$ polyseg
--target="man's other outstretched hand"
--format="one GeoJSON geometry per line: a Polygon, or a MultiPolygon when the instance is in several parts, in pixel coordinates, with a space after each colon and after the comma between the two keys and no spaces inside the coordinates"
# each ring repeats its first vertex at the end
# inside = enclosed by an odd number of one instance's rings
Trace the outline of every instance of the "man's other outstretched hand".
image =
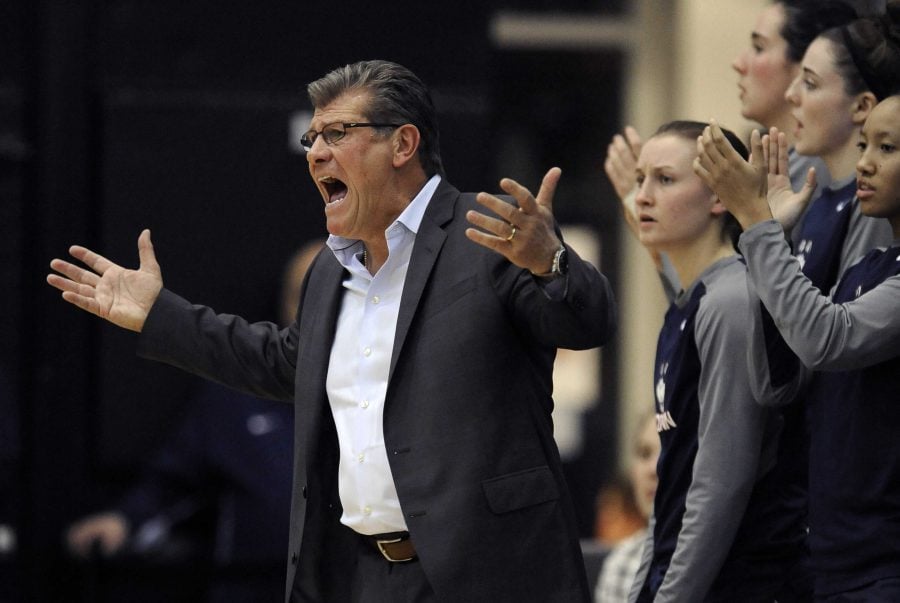
{"type": "Polygon", "coordinates": [[[139,235],[138,244],[140,267],[136,270],[127,269],[86,248],[75,245],[68,250],[71,256],[85,265],[86,269],[61,259],[52,259],[50,268],[60,274],[51,273],[47,277],[47,283],[62,291],[63,299],[118,326],[137,332],[141,331],[145,321],[163,286],[161,271],[154,254],[150,231],[146,229],[139,235]]]}

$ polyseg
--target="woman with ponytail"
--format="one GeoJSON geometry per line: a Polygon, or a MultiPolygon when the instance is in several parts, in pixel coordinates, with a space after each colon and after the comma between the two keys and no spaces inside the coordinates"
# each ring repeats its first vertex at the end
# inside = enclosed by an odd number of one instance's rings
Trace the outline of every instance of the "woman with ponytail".
{"type": "Polygon", "coordinates": [[[823,293],[828,293],[842,273],[872,248],[889,244],[892,238],[887,221],[862,215],[856,197],[854,166],[858,156],[856,146],[859,129],[874,106],[900,84],[900,67],[896,53],[895,24],[889,15],[860,19],[825,31],[810,44],[804,55],[801,72],[787,90],[786,97],[793,106],[795,150],[800,154],[819,156],[827,166],[832,182],[811,205],[793,236],[795,254],[800,261],[804,272],[823,293]]]}
{"type": "MultiPolygon", "coordinates": [[[[845,92],[856,104],[883,98],[868,114],[861,131],[851,135],[856,151],[853,201],[864,217],[884,220],[892,230],[887,247],[872,250],[843,274],[828,296],[793,258],[766,199],[767,172],[786,160],[783,141],[752,138],[753,164],[749,164],[733,151],[719,128],[713,125],[704,132],[694,169],[746,229],[738,244],[747,264],[750,283],[802,370],[780,385],[783,392],[795,391],[809,378],[805,396],[810,419],[809,536],[817,602],[900,602],[900,446],[896,431],[900,419],[900,203],[900,6],[889,3],[886,17],[866,19],[823,35],[821,49],[829,52],[845,86],[845,92]]],[[[779,367],[783,377],[790,358],[770,355],[766,364],[779,367]]],[[[761,364],[751,345],[748,357],[752,373],[761,364]]]]}

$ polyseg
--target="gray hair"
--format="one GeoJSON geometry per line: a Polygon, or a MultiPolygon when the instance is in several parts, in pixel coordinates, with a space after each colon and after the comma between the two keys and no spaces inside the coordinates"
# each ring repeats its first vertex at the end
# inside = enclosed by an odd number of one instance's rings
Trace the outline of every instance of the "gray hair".
{"type": "Polygon", "coordinates": [[[417,127],[421,136],[418,157],[426,175],[444,174],[440,152],[439,133],[434,105],[427,88],[421,80],[408,69],[398,64],[381,60],[359,61],[336,69],[308,85],[307,90],[311,105],[317,109],[326,106],[348,91],[355,90],[367,91],[371,97],[364,118],[376,123],[408,123],[417,127]]]}

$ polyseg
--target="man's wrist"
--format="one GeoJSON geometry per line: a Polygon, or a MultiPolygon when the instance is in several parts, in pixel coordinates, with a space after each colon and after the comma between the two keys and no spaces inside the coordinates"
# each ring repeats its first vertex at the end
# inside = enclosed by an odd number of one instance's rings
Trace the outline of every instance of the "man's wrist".
{"type": "Polygon", "coordinates": [[[552,279],[567,276],[568,272],[568,251],[563,244],[554,253],[549,271],[541,273],[537,273],[532,271],[532,275],[538,278],[547,279],[552,279]]]}

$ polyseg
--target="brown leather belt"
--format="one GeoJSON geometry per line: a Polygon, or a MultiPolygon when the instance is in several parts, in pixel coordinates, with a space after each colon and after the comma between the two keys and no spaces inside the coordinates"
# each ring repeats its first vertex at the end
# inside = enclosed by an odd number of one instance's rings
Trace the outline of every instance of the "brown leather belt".
{"type": "Polygon", "coordinates": [[[384,534],[362,537],[368,542],[388,561],[394,563],[408,562],[416,559],[417,555],[408,531],[396,533],[384,534]]]}

